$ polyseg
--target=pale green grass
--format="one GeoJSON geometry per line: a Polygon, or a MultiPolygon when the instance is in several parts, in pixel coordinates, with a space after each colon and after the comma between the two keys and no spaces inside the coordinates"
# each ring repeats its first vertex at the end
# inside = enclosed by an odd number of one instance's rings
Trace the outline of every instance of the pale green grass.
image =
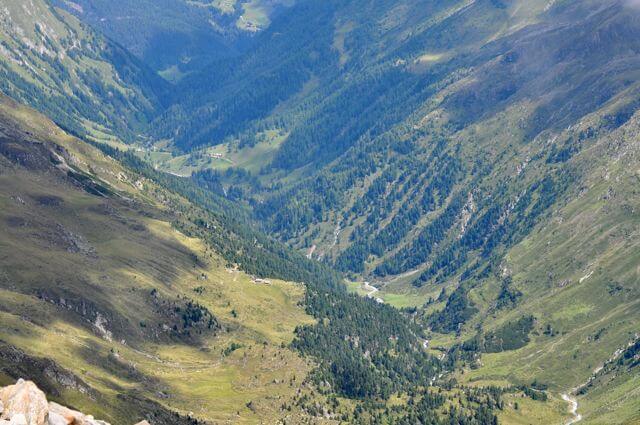
{"type": "Polygon", "coordinates": [[[147,150],[137,153],[141,157],[150,162],[160,170],[183,176],[188,176],[197,171],[208,169],[224,170],[233,167],[242,168],[256,174],[266,165],[270,162],[282,142],[286,139],[287,135],[275,130],[269,130],[256,135],[263,140],[252,147],[237,148],[237,142],[209,147],[189,154],[175,155],[170,152],[161,149],[155,150],[147,150]]]}
{"type": "Polygon", "coordinates": [[[269,13],[270,15],[270,8],[259,0],[251,0],[242,4],[243,12],[236,24],[238,28],[249,31],[254,31],[265,28],[270,24],[269,13]]]}
{"type": "Polygon", "coordinates": [[[505,405],[505,409],[499,413],[498,417],[501,425],[563,425],[570,417],[567,404],[559,397],[552,395],[547,402],[537,401],[531,399],[527,397],[522,393],[508,394],[503,397],[505,405]]]}
{"type": "Polygon", "coordinates": [[[579,407],[578,411],[586,417],[585,424],[636,424],[640,423],[640,372],[636,370],[629,373],[623,370],[621,375],[600,383],[597,387],[589,391],[586,397],[579,398],[579,407]]]}
{"type": "Polygon", "coordinates": [[[161,77],[170,82],[175,83],[180,82],[187,74],[182,72],[176,64],[175,64],[157,73],[161,76],[161,77]]]}

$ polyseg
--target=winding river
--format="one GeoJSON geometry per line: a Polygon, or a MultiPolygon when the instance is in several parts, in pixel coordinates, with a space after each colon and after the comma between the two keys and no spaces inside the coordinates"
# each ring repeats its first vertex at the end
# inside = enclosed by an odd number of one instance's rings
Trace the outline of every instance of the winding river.
{"type": "Polygon", "coordinates": [[[575,397],[565,393],[566,394],[561,394],[562,399],[569,403],[570,407],[570,413],[574,416],[564,424],[566,425],[571,425],[576,423],[582,420],[582,415],[577,412],[578,407],[578,403],[575,397]]]}

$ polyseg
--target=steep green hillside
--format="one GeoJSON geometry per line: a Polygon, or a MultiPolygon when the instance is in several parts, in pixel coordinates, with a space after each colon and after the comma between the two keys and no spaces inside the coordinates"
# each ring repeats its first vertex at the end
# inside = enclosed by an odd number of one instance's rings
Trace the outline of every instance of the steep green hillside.
{"type": "Polygon", "coordinates": [[[123,48],[108,41],[69,14],[53,7],[45,0],[33,0],[28,3],[11,0],[3,2],[0,13],[0,90],[5,93],[46,113],[63,126],[79,134],[88,134],[96,138],[107,139],[117,136],[128,141],[134,141],[160,105],[158,95],[164,88],[163,82],[123,48]]]}
{"type": "MultiPolygon", "coordinates": [[[[484,279],[462,283],[469,291],[469,300],[480,312],[464,326],[461,340],[475,332],[482,339],[524,316],[531,315],[536,319],[530,329],[525,331],[527,343],[513,345],[514,350],[495,349],[484,355],[465,379],[502,379],[527,382],[533,379],[546,383],[554,392],[566,392],[587,382],[608,361],[618,364],[618,357],[628,345],[638,342],[637,324],[640,311],[639,265],[637,238],[639,216],[637,192],[634,188],[638,180],[638,148],[637,144],[639,116],[635,114],[627,123],[611,133],[597,137],[568,162],[579,177],[565,200],[521,242],[515,245],[484,279]]],[[[637,363],[628,361],[617,369],[609,367],[609,375],[578,391],[579,410],[585,417],[585,423],[633,423],[638,420],[638,395],[625,389],[632,388],[640,376],[637,363]]],[[[590,115],[568,133],[588,131],[600,119],[590,115]]],[[[513,337],[504,336],[503,342],[513,337]]]]}
{"type": "Polygon", "coordinates": [[[187,416],[199,419],[252,423],[287,416],[295,418],[303,414],[299,408],[283,413],[280,404],[291,403],[313,365],[285,347],[293,339],[295,327],[314,322],[299,304],[305,291],[303,285],[272,279],[268,285],[233,267],[201,240],[187,237],[171,224],[177,219],[166,191],[67,135],[43,118],[3,98],[0,113],[0,228],[2,323],[0,334],[0,378],[3,382],[20,377],[34,378],[54,398],[120,424],[146,418],[157,424],[196,423],[187,416]]]}

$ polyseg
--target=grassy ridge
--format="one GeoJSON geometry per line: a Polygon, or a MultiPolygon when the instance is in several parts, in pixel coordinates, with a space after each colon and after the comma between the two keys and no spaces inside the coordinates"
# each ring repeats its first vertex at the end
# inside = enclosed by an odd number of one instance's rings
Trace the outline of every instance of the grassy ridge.
{"type": "MultiPolygon", "coordinates": [[[[292,398],[312,366],[298,355],[285,347],[293,338],[294,327],[313,321],[297,303],[304,298],[303,286],[272,279],[270,284],[257,284],[244,272],[226,267],[226,262],[203,241],[185,236],[170,225],[175,214],[156,200],[161,189],[149,180],[129,180],[133,175],[94,149],[66,135],[45,119],[3,98],[0,114],[2,124],[0,224],[4,236],[0,242],[3,254],[0,296],[3,300],[1,342],[19,348],[32,358],[47,358],[76,375],[76,380],[89,389],[83,394],[77,390],[82,386],[56,377],[46,384],[57,389],[58,399],[116,423],[125,423],[148,414],[156,424],[176,421],[154,417],[153,401],[168,410],[202,419],[254,423],[261,419],[301,415],[299,409],[282,415],[278,406],[292,398]],[[82,170],[119,194],[114,197],[99,197],[86,192],[81,183],[69,178],[50,163],[48,150],[40,151],[38,142],[25,141],[42,138],[78,171],[82,170]],[[186,303],[195,302],[213,316],[221,328],[213,329],[192,320],[185,326],[186,303]]],[[[5,375],[18,372],[14,358],[0,356],[5,375]]]]}

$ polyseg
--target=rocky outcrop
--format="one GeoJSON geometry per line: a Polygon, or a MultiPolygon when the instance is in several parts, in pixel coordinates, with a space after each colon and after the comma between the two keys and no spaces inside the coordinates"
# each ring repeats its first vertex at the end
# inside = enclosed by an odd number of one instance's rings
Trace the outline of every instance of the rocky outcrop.
{"type": "MultiPolygon", "coordinates": [[[[48,402],[45,395],[33,382],[20,379],[17,383],[0,389],[0,425],[110,425],[106,422],[94,419],[92,415],[87,415],[52,402],[48,402]]],[[[135,425],[150,425],[146,420],[135,425]]]]}
{"type": "Polygon", "coordinates": [[[12,424],[37,425],[45,424],[48,417],[48,404],[44,394],[33,382],[20,380],[14,385],[0,389],[0,400],[3,409],[0,418],[12,424]]]}

